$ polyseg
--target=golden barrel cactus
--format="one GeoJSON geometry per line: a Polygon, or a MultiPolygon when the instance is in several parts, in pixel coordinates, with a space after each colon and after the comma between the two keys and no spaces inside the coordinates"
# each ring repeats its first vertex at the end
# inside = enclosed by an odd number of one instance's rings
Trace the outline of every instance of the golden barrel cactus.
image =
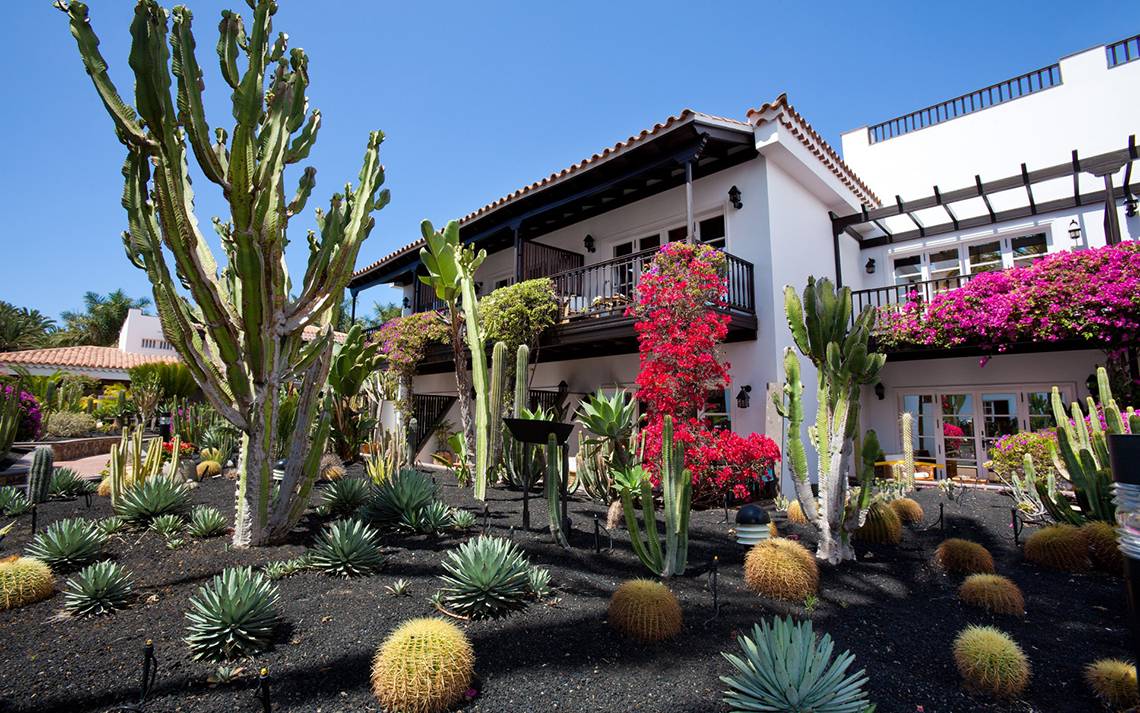
{"type": "Polygon", "coordinates": [[[1022,650],[1009,636],[997,628],[986,626],[969,626],[960,633],[953,644],[953,652],[956,665],[969,689],[999,698],[1009,698],[1017,695],[1023,691],[1030,677],[1030,667],[1022,650]]]}
{"type": "Polygon", "coordinates": [[[772,598],[800,602],[818,590],[819,572],[815,557],[797,542],[782,538],[773,538],[753,546],[746,556],[744,566],[745,584],[754,592],[772,598]]]}
{"type": "Polygon", "coordinates": [[[788,521],[795,524],[805,525],[809,524],[808,520],[799,501],[797,500],[792,500],[789,504],[786,513],[788,521]]]}
{"type": "Polygon", "coordinates": [[[1137,672],[1135,666],[1124,661],[1113,659],[1099,659],[1085,668],[1084,676],[1087,683],[1097,697],[1113,710],[1125,710],[1140,705],[1140,697],[1137,686],[1137,672]]]}
{"type": "Polygon", "coordinates": [[[407,713],[441,713],[451,708],[461,700],[471,684],[474,674],[474,652],[465,634],[452,623],[437,618],[420,618],[407,621],[390,634],[380,647],[373,661],[371,677],[374,694],[385,710],[407,713]]]}
{"type": "Polygon", "coordinates": [[[981,545],[971,541],[958,538],[950,538],[943,541],[936,550],[934,559],[937,564],[950,574],[991,574],[995,572],[994,562],[991,554],[981,545]]]}
{"type": "Polygon", "coordinates": [[[0,599],[3,609],[16,608],[48,598],[54,593],[54,578],[49,566],[37,559],[15,556],[0,559],[0,599]]]}
{"type": "Polygon", "coordinates": [[[1018,586],[1011,580],[1003,576],[992,574],[974,574],[967,577],[959,590],[959,598],[964,603],[984,610],[991,613],[1024,616],[1024,598],[1018,586]]]}
{"type": "Polygon", "coordinates": [[[1026,560],[1043,567],[1070,572],[1088,571],[1090,565],[1089,560],[1088,544],[1085,536],[1079,528],[1071,525],[1052,525],[1034,532],[1024,543],[1023,553],[1026,560]]]}
{"type": "Polygon", "coordinates": [[[608,614],[608,623],[616,630],[625,635],[647,642],[667,640],[680,632],[683,620],[681,608],[674,594],[664,585],[656,581],[644,579],[632,579],[621,584],[611,597],[608,614]]]}
{"type": "Polygon", "coordinates": [[[898,544],[902,538],[902,522],[899,516],[892,508],[881,502],[873,502],[867,510],[863,524],[855,531],[855,539],[860,542],[870,544],[898,544]]]}
{"type": "Polygon", "coordinates": [[[204,460],[199,463],[196,468],[196,474],[198,479],[203,479],[209,477],[214,477],[220,474],[222,470],[221,464],[216,461],[210,460],[204,460]]]}
{"type": "Polygon", "coordinates": [[[1080,528],[1086,542],[1088,558],[1095,569],[1112,574],[1123,575],[1124,560],[1118,545],[1118,539],[1115,528],[1109,523],[1100,521],[1089,521],[1080,528]]]}
{"type": "Polygon", "coordinates": [[[890,507],[904,524],[914,524],[921,523],[924,518],[924,511],[921,505],[915,500],[910,498],[903,497],[892,500],[889,504],[890,507]]]}

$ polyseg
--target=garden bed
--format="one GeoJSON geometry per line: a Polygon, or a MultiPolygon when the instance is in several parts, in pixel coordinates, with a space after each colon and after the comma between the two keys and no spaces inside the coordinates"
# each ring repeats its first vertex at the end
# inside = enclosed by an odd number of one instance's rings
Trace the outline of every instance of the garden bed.
{"type": "MultiPolygon", "coordinates": [[[[129,609],[93,620],[58,617],[62,595],[21,609],[0,612],[0,712],[97,711],[136,699],[143,642],[153,638],[159,665],[155,688],[145,708],[146,712],[260,711],[253,697],[256,667],[269,667],[274,711],[380,711],[369,687],[370,661],[380,641],[402,620],[434,613],[427,599],[439,588],[440,558],[462,537],[387,536],[390,559],[383,574],[346,581],[308,571],[279,581],[283,619],[274,649],[247,664],[247,676],[234,684],[211,687],[205,681],[215,666],[193,662],[182,640],[188,597],[223,567],[281,560],[300,554],[321,522],[311,517],[289,545],[240,551],[228,549],[226,538],[192,542],[171,552],[154,533],[130,533],[112,538],[106,552],[135,574],[137,596],[129,609]],[[399,577],[411,581],[411,597],[394,597],[383,589],[399,577]]],[[[999,572],[1013,578],[1027,595],[1025,619],[996,618],[962,607],[955,595],[959,580],[934,569],[929,558],[942,537],[937,529],[907,531],[901,546],[860,550],[861,561],[823,570],[820,597],[810,617],[868,672],[870,693],[881,713],[964,711],[1101,711],[1081,680],[1082,667],[1096,657],[1128,655],[1122,580],[1098,574],[1076,575],[1045,571],[1023,562],[1013,541],[1007,500],[991,492],[966,493],[958,502],[948,502],[936,489],[915,495],[927,510],[927,527],[937,519],[939,502],[946,503],[946,533],[977,540],[993,551],[999,572]],[[1033,676],[1022,702],[998,703],[963,692],[949,650],[955,634],[970,623],[995,623],[1018,640],[1033,665],[1033,676]]],[[[603,506],[574,499],[569,508],[576,527],[569,553],[549,544],[542,498],[531,499],[534,532],[520,532],[519,494],[494,488],[489,495],[491,533],[514,536],[535,564],[550,568],[557,598],[501,621],[461,623],[473,642],[481,692],[463,711],[656,711],[681,713],[723,710],[719,677],[731,671],[719,652],[735,649],[735,636],[760,618],[784,613],[805,616],[804,606],[764,600],[744,589],[740,570],[744,552],[733,543],[721,509],[693,513],[689,563],[699,569],[719,554],[720,616],[715,618],[706,575],[671,580],[686,615],[682,635],[662,645],[642,645],[619,638],[605,623],[609,596],[622,580],[646,574],[620,531],[610,552],[594,554],[593,517],[604,514],[603,506]]],[[[82,500],[41,505],[40,526],[65,516],[103,517],[111,513],[106,499],[96,497],[88,510],[82,500]]],[[[232,516],[234,483],[216,478],[194,491],[194,501],[214,505],[232,516]]],[[[25,515],[1,546],[0,556],[22,550],[29,539],[30,518],[25,515]]],[[[467,491],[444,484],[441,496],[451,504],[483,512],[467,491]]],[[[778,520],[781,530],[810,541],[810,531],[778,520]]]]}

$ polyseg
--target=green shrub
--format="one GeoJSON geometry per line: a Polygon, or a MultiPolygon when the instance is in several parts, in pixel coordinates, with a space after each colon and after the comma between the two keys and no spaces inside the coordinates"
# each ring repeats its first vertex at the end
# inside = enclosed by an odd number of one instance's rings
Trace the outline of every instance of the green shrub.
{"type": "Polygon", "coordinates": [[[1056,448],[1057,440],[1055,433],[1051,431],[1023,432],[1005,435],[994,441],[989,453],[991,460],[986,463],[986,468],[990,470],[1002,480],[1007,482],[1013,477],[1023,477],[1024,458],[1026,454],[1032,457],[1038,477],[1043,480],[1047,475],[1056,473],[1050,453],[1050,446],[1056,448]]]}
{"type": "Polygon", "coordinates": [[[279,617],[277,610],[280,590],[266,576],[247,567],[228,568],[201,589],[190,600],[190,610],[185,617],[189,620],[187,643],[195,660],[222,661],[252,656],[269,648],[279,617]]]}
{"type": "Polygon", "coordinates": [[[63,438],[72,438],[85,435],[96,431],[96,419],[91,415],[84,412],[61,411],[52,414],[48,421],[47,434],[54,437],[63,438]]]}
{"type": "Polygon", "coordinates": [[[191,513],[187,529],[191,536],[202,539],[215,537],[225,534],[228,529],[228,524],[223,514],[216,508],[208,506],[196,506],[191,513]]]}
{"type": "Polygon", "coordinates": [[[737,671],[734,675],[720,678],[730,688],[723,700],[737,711],[776,711],[824,713],[860,713],[871,708],[865,688],[868,679],[864,670],[848,675],[847,671],[854,661],[854,656],[846,651],[833,660],[834,645],[828,633],[817,640],[810,620],[794,624],[791,619],[775,618],[770,625],[767,621],[754,625],[751,637],[740,635],[738,642],[744,654],[743,658],[727,653],[721,653],[737,671]]]}
{"type": "Polygon", "coordinates": [[[446,606],[454,612],[476,619],[500,618],[522,609],[527,605],[530,593],[529,563],[519,548],[506,539],[482,535],[461,545],[458,549],[449,551],[442,565],[448,574],[441,576],[445,584],[442,590],[442,599],[446,606]]]}
{"type": "Polygon", "coordinates": [[[479,300],[479,315],[486,340],[491,344],[501,340],[506,344],[508,353],[514,353],[519,345],[525,344],[530,347],[534,347],[542,333],[556,323],[559,311],[557,299],[551,279],[544,277],[525,281],[497,289],[479,300]]]}
{"type": "Polygon", "coordinates": [[[985,626],[970,626],[963,630],[954,641],[953,651],[955,662],[967,686],[973,690],[1001,698],[1012,697],[1022,692],[1027,684],[1030,676],[1028,661],[1018,645],[1005,633],[993,627],[985,626]]]}
{"type": "Polygon", "coordinates": [[[385,558],[379,551],[379,535],[374,529],[358,520],[342,520],[331,524],[318,538],[310,554],[310,561],[313,568],[329,574],[348,577],[370,575],[381,569],[385,562],[385,558]]]}
{"type": "Polygon", "coordinates": [[[354,514],[368,501],[370,493],[370,483],[362,478],[342,478],[338,480],[333,480],[324,488],[321,506],[321,512],[337,517],[346,517],[354,514]]]}
{"type": "Polygon", "coordinates": [[[362,509],[361,514],[364,519],[383,527],[403,529],[415,531],[419,530],[423,509],[436,499],[436,488],[430,479],[418,471],[411,469],[403,469],[375,487],[369,499],[362,509]]]}
{"type": "Polygon", "coordinates": [[[60,467],[55,469],[49,482],[49,498],[68,499],[96,492],[97,484],[82,477],[75,471],[65,467],[60,467]]]}
{"type": "Polygon", "coordinates": [[[132,590],[132,585],[129,573],[121,566],[113,562],[105,561],[89,565],[83,569],[66,583],[64,594],[64,609],[76,616],[104,614],[126,606],[132,590]]]}
{"type": "Polygon", "coordinates": [[[116,514],[133,523],[145,525],[158,516],[166,514],[186,514],[190,508],[190,494],[184,484],[161,476],[153,477],[125,489],[115,507],[116,514]]]}
{"type": "Polygon", "coordinates": [[[72,518],[54,522],[36,536],[26,550],[27,556],[43,561],[55,570],[67,570],[89,563],[98,557],[101,551],[104,539],[98,529],[92,521],[79,518],[72,518]]]}

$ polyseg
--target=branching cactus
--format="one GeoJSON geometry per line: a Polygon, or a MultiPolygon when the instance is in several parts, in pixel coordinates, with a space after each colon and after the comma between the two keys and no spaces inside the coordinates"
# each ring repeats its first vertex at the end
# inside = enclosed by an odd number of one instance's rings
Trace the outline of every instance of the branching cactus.
{"type": "MultiPolygon", "coordinates": [[[[1069,482],[1076,500],[1076,507],[1047,480],[1033,478],[1031,469],[1026,471],[1027,480],[1035,485],[1043,505],[1055,522],[1079,525],[1090,520],[1115,523],[1115,508],[1112,495],[1113,476],[1111,471],[1107,443],[1107,434],[1140,433],[1140,417],[1131,407],[1123,414],[1113,398],[1106,370],[1100,366],[1096,372],[1100,405],[1090,396],[1086,398],[1087,414],[1075,401],[1067,412],[1058,388],[1052,389],[1052,404],[1056,426],[1057,443],[1048,445],[1055,470],[1069,482]]],[[[1026,455],[1026,465],[1030,465],[1030,459],[1026,455]]]]}
{"type": "Polygon", "coordinates": [[[68,15],[83,64],[114,124],[115,134],[126,148],[123,202],[130,226],[123,239],[130,261],[148,274],[163,330],[214,409],[241,431],[233,541],[239,547],[280,541],[304,513],[328,434],[328,413],[318,414],[332,352],[332,309],[341,299],[362,244],[375,224],[371,214],[388,202],[379,155],[382,132],[370,134],[357,187],[333,195],[328,211],[316,211],[316,231],[308,233],[308,264],[302,277],[290,279],[284,256],[289,220],[302,211],[315,185],[316,169],[304,168],[292,199],[286,197],[285,169],[306,159],[317,137],[322,115],[307,105],[308,57],[301,49],[288,49],[286,34],[271,35],[275,0],[252,0],[250,25],[234,12],[222,12],[217,50],[223,77],[232,94],[233,131],[210,127],[205,116],[202,73],[195,51],[191,12],[181,5],[168,12],[152,0],[140,0],[135,7],[129,63],[134,75],[135,107],[128,105],[113,84],[84,3],[59,0],[56,5],[68,15]],[[199,227],[188,166],[189,153],[229,204],[230,216],[213,220],[227,262],[220,266],[199,227]],[[272,482],[281,386],[297,382],[300,392],[298,412],[286,447],[287,463],[279,489],[272,482]],[[311,341],[303,339],[305,328],[314,328],[311,341]]]}
{"type": "Polygon", "coordinates": [[[868,343],[876,312],[869,306],[853,319],[850,288],[835,289],[830,280],[810,278],[801,298],[790,285],[785,287],[785,310],[790,330],[797,349],[813,363],[817,373],[817,411],[815,423],[808,428],[808,438],[817,453],[818,502],[812,494],[805,449],[801,442],[800,429],[803,419],[802,391],[798,358],[791,348],[785,351],[786,382],[782,391],[773,395],[778,411],[788,420],[789,432],[787,450],[797,496],[808,520],[815,525],[819,533],[817,556],[832,563],[855,559],[850,536],[862,523],[869,502],[870,482],[865,483],[861,491],[864,495],[850,508],[847,503],[849,471],[854,437],[858,426],[860,387],[874,380],[885,361],[885,355],[869,352],[868,343]]]}

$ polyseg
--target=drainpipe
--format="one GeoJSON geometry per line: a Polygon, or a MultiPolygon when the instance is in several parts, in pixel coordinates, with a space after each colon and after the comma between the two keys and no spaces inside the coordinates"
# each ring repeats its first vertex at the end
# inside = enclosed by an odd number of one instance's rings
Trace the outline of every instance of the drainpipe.
{"type": "Polygon", "coordinates": [[[693,164],[696,158],[690,158],[685,163],[686,209],[687,243],[691,244],[695,244],[696,240],[693,212],[693,188],[692,184],[693,176],[693,164]]]}

